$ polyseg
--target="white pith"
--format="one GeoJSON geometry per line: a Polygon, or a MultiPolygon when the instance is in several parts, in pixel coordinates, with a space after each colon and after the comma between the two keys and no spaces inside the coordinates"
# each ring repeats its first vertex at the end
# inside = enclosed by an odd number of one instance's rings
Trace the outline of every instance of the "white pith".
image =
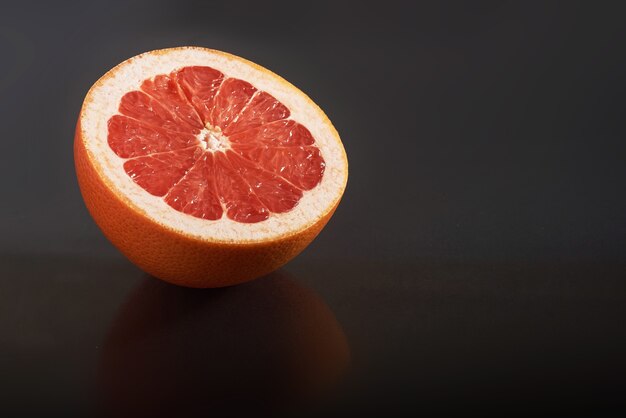
{"type": "MultiPolygon", "coordinates": [[[[230,55],[202,48],[178,48],[142,54],[123,62],[95,84],[89,92],[82,109],[81,125],[82,137],[90,159],[108,186],[155,222],[187,235],[212,241],[231,242],[260,242],[292,234],[311,225],[330,211],[341,197],[347,183],[347,163],[345,152],[336,132],[321,110],[303,93],[279,77],[261,69],[252,63],[230,55]],[[122,168],[126,160],[117,156],[107,144],[108,119],[118,113],[118,107],[123,94],[133,90],[138,90],[141,83],[146,79],[159,74],[167,74],[184,66],[206,65],[221,71],[227,77],[235,77],[249,82],[258,89],[269,93],[289,108],[291,114],[289,118],[303,124],[312,134],[326,164],[325,172],[319,185],[310,191],[306,191],[296,207],[288,212],[281,214],[272,213],[266,221],[250,224],[232,221],[224,214],[221,219],[214,221],[197,218],[178,211],[166,204],[163,198],[151,195],[133,181],[122,168]]],[[[198,135],[199,142],[205,142],[204,149],[215,152],[229,148],[228,139],[209,126],[198,135]]]]}
{"type": "Polygon", "coordinates": [[[201,147],[205,150],[211,152],[224,152],[230,148],[230,142],[226,136],[221,133],[221,129],[218,127],[214,127],[209,124],[208,123],[197,136],[198,141],[201,147]]]}

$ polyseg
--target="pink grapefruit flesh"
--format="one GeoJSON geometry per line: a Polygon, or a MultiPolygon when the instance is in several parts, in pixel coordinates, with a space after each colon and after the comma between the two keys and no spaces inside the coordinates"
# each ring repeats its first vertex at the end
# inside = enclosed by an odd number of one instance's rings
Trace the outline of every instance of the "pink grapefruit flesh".
{"type": "Polygon", "coordinates": [[[187,66],[165,75],[161,74],[145,80],[138,90],[130,91],[123,96],[119,105],[119,112],[108,120],[108,144],[115,154],[125,160],[123,168],[135,183],[152,195],[162,197],[169,206],[178,211],[202,219],[217,220],[225,216],[234,221],[244,223],[256,223],[266,220],[273,213],[277,214],[289,211],[297,205],[304,192],[316,187],[324,176],[325,162],[309,130],[301,124],[289,118],[290,110],[271,95],[240,79],[225,76],[219,71],[207,66],[187,66]]]}

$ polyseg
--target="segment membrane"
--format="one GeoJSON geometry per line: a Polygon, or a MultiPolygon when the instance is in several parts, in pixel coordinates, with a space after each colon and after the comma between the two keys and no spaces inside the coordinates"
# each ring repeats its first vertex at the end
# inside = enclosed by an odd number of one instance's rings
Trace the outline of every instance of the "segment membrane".
{"type": "Polygon", "coordinates": [[[210,220],[216,220],[222,217],[223,211],[217,191],[215,181],[213,155],[209,153],[205,153],[183,177],[173,186],[165,197],[165,201],[173,208],[181,212],[200,218],[210,220]]]}
{"type": "Polygon", "coordinates": [[[249,129],[260,127],[265,124],[288,117],[290,113],[286,107],[272,96],[265,92],[259,92],[251,98],[249,103],[244,108],[235,120],[223,131],[227,135],[231,135],[235,133],[245,131],[249,129]]]}
{"type": "Polygon", "coordinates": [[[268,209],[263,205],[255,194],[250,186],[237,172],[224,153],[215,153],[215,169],[214,174],[218,192],[225,204],[227,215],[232,220],[244,223],[253,223],[262,221],[268,219],[270,214],[268,209]]]}
{"type": "Polygon", "coordinates": [[[202,129],[204,124],[194,107],[188,101],[183,91],[179,85],[173,78],[163,75],[159,75],[151,79],[145,80],[141,86],[141,90],[156,100],[178,121],[189,126],[192,129],[202,129]]]}
{"type": "Polygon", "coordinates": [[[185,149],[154,154],[130,159],[124,163],[124,168],[127,174],[138,184],[148,192],[156,196],[163,196],[181,179],[194,164],[197,159],[203,155],[202,151],[200,147],[193,147],[185,149]]]}
{"type": "Polygon", "coordinates": [[[209,121],[212,126],[218,127],[225,133],[228,127],[239,114],[257,90],[251,84],[239,79],[227,78],[221,85],[214,100],[214,104],[209,121]]]}
{"type": "Polygon", "coordinates": [[[224,79],[224,75],[220,72],[210,67],[193,66],[184,68],[175,73],[176,80],[183,90],[189,102],[195,107],[202,118],[205,124],[209,122],[211,113],[214,106],[214,99],[217,92],[224,79]]]}
{"type": "Polygon", "coordinates": [[[189,147],[195,145],[197,141],[193,134],[175,132],[153,126],[147,125],[141,121],[120,115],[115,115],[108,120],[108,143],[112,150],[119,156],[123,158],[129,158],[146,155],[159,152],[164,152],[189,147]]]}

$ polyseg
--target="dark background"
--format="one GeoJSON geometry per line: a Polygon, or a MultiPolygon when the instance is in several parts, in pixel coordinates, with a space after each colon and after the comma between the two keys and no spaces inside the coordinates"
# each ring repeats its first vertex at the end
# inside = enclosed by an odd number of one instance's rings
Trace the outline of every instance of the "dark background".
{"type": "MultiPolygon", "coordinates": [[[[104,72],[125,59],[147,50],[195,44],[234,53],[267,67],[298,86],[323,108],[341,134],[350,161],[350,178],[344,200],[328,227],[302,255],[281,270],[295,282],[314,290],[342,324],[353,352],[353,369],[340,396],[323,414],[383,411],[387,416],[436,410],[465,411],[500,408],[508,414],[525,407],[535,411],[589,408],[593,413],[623,407],[626,370],[626,192],[625,98],[626,42],[623,6],[607,2],[381,2],[374,4],[339,2],[158,1],[16,2],[0,6],[0,107],[2,196],[0,218],[0,405],[15,407],[25,415],[35,404],[48,415],[91,414],[91,375],[116,312],[134,287],[153,280],[126,261],[103,237],[85,210],[75,179],[72,150],[73,128],[85,93],[104,72]]],[[[194,334],[197,339],[221,338],[207,330],[194,334]]]]}

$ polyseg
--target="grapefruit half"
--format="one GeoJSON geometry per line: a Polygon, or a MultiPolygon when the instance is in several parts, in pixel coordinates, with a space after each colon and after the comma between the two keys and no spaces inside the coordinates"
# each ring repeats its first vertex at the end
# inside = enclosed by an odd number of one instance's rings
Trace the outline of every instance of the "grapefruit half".
{"type": "Polygon", "coordinates": [[[152,51],[136,56],[116,66],[94,84],[85,98],[78,120],[74,144],[75,164],[80,189],[88,210],[107,238],[134,263],[148,273],[168,282],[189,287],[219,287],[245,282],[275,270],[301,252],[317,235],[332,216],[346,187],[348,170],[346,154],[337,132],[321,109],[300,90],[267,69],[234,55],[198,47],[182,47],[152,51]]]}

